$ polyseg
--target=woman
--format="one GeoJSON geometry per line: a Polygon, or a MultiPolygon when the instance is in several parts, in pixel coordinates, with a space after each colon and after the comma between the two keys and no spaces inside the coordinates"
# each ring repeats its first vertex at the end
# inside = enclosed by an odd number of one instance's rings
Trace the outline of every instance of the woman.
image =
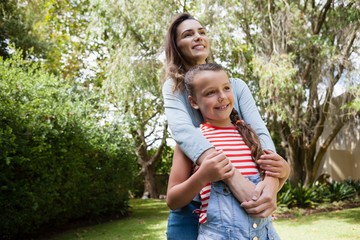
{"type": "MultiPolygon", "coordinates": [[[[170,129],[173,137],[179,146],[175,147],[174,158],[186,156],[195,163],[200,165],[204,159],[211,157],[215,150],[212,145],[208,142],[197,127],[202,123],[203,119],[198,111],[192,108],[188,100],[188,94],[185,89],[184,80],[184,76],[188,69],[196,65],[209,62],[210,50],[210,42],[202,25],[189,14],[180,14],[174,20],[170,26],[166,38],[165,48],[166,56],[166,80],[163,86],[163,93],[165,110],[170,129]]],[[[234,107],[239,113],[244,121],[251,125],[259,137],[263,148],[275,152],[275,148],[268,131],[259,113],[254,100],[248,88],[244,82],[238,79],[230,79],[234,93],[235,98],[234,107]]],[[[198,199],[194,199],[191,203],[180,209],[170,211],[167,233],[169,239],[196,239],[198,231],[198,216],[192,212],[200,207],[200,203],[198,199]]],[[[268,217],[276,208],[276,194],[274,186],[266,186],[258,183],[252,200],[242,204],[247,213],[255,217],[268,217]]],[[[267,175],[280,178],[284,178],[290,172],[287,163],[279,155],[272,153],[261,156],[258,162],[267,175]],[[276,170],[272,167],[268,169],[267,165],[275,166],[276,170]]],[[[226,173],[221,172],[218,179],[212,180],[220,180],[230,176],[225,176],[226,173]]],[[[225,159],[225,155],[220,156],[225,159]]]]}

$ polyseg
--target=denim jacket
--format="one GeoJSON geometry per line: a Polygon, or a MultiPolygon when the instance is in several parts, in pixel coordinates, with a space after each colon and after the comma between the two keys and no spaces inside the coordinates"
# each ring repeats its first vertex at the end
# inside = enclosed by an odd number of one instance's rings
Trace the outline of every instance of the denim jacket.
{"type": "MultiPolygon", "coordinates": [[[[169,79],[164,82],[162,90],[164,101],[165,112],[170,129],[173,138],[187,156],[195,163],[202,153],[208,149],[213,147],[205,138],[200,131],[199,126],[203,120],[200,111],[192,108],[188,100],[188,94],[186,90],[173,92],[173,81],[169,79]]],[[[268,130],[263,120],[260,115],[251,92],[245,82],[239,79],[235,79],[231,78],[230,81],[232,85],[235,100],[234,107],[239,113],[243,120],[251,126],[259,136],[263,149],[268,149],[276,152],[275,147],[268,130]]]]}

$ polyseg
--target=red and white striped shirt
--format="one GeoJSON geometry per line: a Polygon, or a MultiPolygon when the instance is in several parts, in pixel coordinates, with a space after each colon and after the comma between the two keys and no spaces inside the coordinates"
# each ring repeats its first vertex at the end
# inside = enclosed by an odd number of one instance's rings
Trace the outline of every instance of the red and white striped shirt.
{"type": "MultiPolygon", "coordinates": [[[[251,151],[249,147],[244,142],[242,137],[238,131],[235,126],[227,127],[216,127],[205,123],[200,125],[200,129],[207,140],[214,146],[216,150],[222,149],[224,154],[225,154],[235,168],[240,171],[241,174],[247,176],[251,175],[255,175],[259,173],[258,168],[256,164],[251,155],[251,151]]],[[[207,221],[207,210],[210,196],[211,188],[211,183],[208,183],[200,192],[201,201],[200,216],[199,221],[201,225],[207,221]]]]}

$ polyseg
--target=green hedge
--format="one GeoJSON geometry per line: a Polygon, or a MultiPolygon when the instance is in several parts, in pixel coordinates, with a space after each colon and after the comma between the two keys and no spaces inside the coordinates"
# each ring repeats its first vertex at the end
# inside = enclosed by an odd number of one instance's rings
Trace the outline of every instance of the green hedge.
{"type": "Polygon", "coordinates": [[[6,60],[0,59],[0,213],[0,238],[7,239],[18,238],[35,233],[44,226],[54,226],[63,224],[71,220],[81,218],[94,218],[107,214],[127,215],[128,210],[128,193],[133,181],[133,168],[134,157],[130,152],[121,130],[109,125],[100,126],[95,110],[96,96],[89,93],[82,93],[58,78],[44,72],[39,64],[23,60],[18,53],[13,58],[6,60]]]}

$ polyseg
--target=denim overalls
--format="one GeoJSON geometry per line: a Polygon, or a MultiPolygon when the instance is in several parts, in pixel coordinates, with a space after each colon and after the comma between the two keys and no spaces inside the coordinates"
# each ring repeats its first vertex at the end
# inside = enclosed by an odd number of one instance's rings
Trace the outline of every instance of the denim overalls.
{"type": "MultiPolygon", "coordinates": [[[[209,204],[207,212],[207,222],[203,224],[200,224],[199,229],[198,240],[272,240],[270,239],[278,240],[280,239],[275,230],[272,223],[272,217],[270,216],[266,218],[254,218],[247,214],[238,201],[233,195],[227,185],[223,181],[213,182],[212,184],[209,204]]],[[[260,175],[246,177],[256,184],[261,181],[260,175]]]]}

